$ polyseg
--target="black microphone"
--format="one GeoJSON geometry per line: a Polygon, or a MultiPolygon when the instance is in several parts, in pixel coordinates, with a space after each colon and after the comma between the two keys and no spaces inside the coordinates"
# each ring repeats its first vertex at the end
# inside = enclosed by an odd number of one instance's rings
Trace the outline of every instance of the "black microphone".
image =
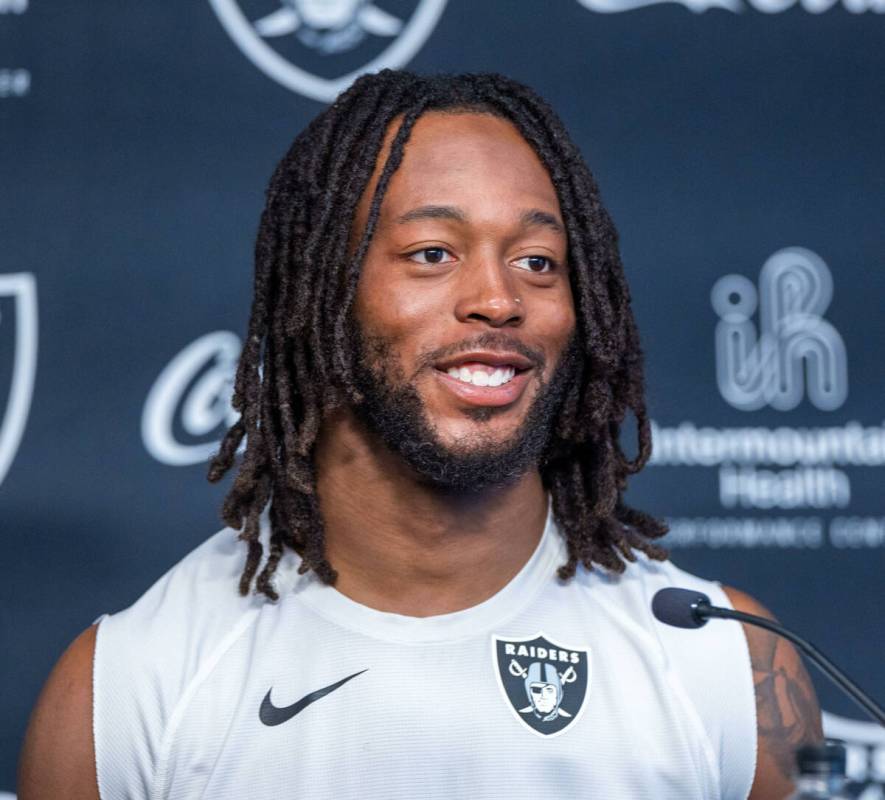
{"type": "Polygon", "coordinates": [[[792,642],[828,677],[876,720],[880,724],[885,726],[885,711],[813,645],[773,620],[728,608],[713,606],[708,596],[700,592],[681,588],[672,587],[659,590],[652,599],[652,612],[659,621],[672,626],[689,629],[702,627],[711,618],[731,619],[764,628],[792,642]]]}

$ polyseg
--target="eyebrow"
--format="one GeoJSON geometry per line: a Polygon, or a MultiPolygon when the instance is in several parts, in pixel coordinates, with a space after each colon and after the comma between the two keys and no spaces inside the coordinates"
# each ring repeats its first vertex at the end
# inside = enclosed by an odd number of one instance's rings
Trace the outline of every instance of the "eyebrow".
{"type": "MultiPolygon", "coordinates": [[[[395,223],[402,224],[423,219],[446,219],[461,223],[466,223],[468,219],[464,211],[458,207],[442,205],[427,205],[412,209],[397,217],[395,223]]],[[[555,215],[537,208],[524,210],[520,217],[520,222],[523,227],[545,226],[560,234],[565,234],[564,226],[555,215]]]]}
{"type": "Polygon", "coordinates": [[[558,233],[562,234],[566,233],[562,224],[553,214],[539,209],[530,209],[523,212],[520,220],[523,227],[544,226],[551,228],[558,233]]]}
{"type": "Polygon", "coordinates": [[[399,216],[396,220],[396,224],[402,224],[417,220],[426,219],[448,219],[462,223],[467,221],[466,214],[459,208],[452,206],[427,205],[412,209],[399,216]]]}

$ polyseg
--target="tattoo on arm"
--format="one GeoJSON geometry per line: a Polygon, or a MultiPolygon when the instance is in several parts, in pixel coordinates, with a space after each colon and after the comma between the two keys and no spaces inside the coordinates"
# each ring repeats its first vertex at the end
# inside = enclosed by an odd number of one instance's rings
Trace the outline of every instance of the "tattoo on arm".
{"type": "Polygon", "coordinates": [[[795,750],[803,744],[823,741],[819,709],[814,690],[806,670],[794,648],[788,643],[768,631],[754,629],[747,631],[750,649],[756,698],[759,751],[765,753],[782,777],[790,781],[795,770],[795,750]]]}

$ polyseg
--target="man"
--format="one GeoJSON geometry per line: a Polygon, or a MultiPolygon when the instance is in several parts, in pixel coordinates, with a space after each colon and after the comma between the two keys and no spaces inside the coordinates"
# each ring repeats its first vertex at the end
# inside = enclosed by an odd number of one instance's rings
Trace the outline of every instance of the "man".
{"type": "Polygon", "coordinates": [[[529,668],[525,681],[526,693],[530,705],[520,710],[520,714],[533,713],[546,722],[552,720],[561,714],[571,716],[566,712],[561,711],[559,707],[563,697],[561,678],[554,665],[547,663],[534,662],[529,668]],[[543,666],[545,680],[541,680],[543,666]]]}
{"type": "Polygon", "coordinates": [[[497,797],[782,798],[789,792],[793,748],[821,736],[818,707],[808,678],[791,646],[729,622],[685,632],[656,623],[648,607],[653,591],[672,584],[700,588],[718,602],[765,614],[752,598],[679,571],[655,542],[665,527],[623,502],[627,479],[651,454],[640,351],[614,230],[588,169],[554,112],[528,88],[497,75],[420,76],[389,70],[361,78],[299,136],[271,179],[256,249],[255,297],[232,402],[241,414],[209,468],[216,481],[231,467],[244,435],[247,449],[223,508],[226,527],[174,567],[133,606],[88,628],[62,657],[37,703],[21,764],[21,798],[166,797],[497,797]],[[625,456],[617,436],[628,410],[638,418],[638,454],[625,456]],[[248,547],[243,571],[236,532],[248,547]]]}

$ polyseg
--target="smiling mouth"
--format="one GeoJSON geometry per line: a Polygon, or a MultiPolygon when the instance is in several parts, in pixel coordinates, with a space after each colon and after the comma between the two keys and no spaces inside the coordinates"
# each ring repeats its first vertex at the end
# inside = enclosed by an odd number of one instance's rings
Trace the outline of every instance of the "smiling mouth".
{"type": "Polygon", "coordinates": [[[510,383],[518,373],[525,371],[513,365],[508,364],[502,365],[493,365],[476,362],[466,362],[458,366],[451,366],[445,370],[446,374],[466,384],[481,387],[496,387],[510,383]]]}
{"type": "Polygon", "coordinates": [[[434,371],[448,391],[452,392],[459,402],[472,407],[492,408],[513,406],[525,392],[533,366],[530,360],[518,354],[469,353],[435,365],[434,371]]]}
{"type": "Polygon", "coordinates": [[[529,352],[527,347],[513,345],[501,347],[496,341],[482,342],[477,341],[473,349],[465,348],[432,362],[433,371],[447,392],[451,393],[459,405],[484,408],[511,407],[523,396],[536,367],[543,367],[543,357],[529,352]]]}

